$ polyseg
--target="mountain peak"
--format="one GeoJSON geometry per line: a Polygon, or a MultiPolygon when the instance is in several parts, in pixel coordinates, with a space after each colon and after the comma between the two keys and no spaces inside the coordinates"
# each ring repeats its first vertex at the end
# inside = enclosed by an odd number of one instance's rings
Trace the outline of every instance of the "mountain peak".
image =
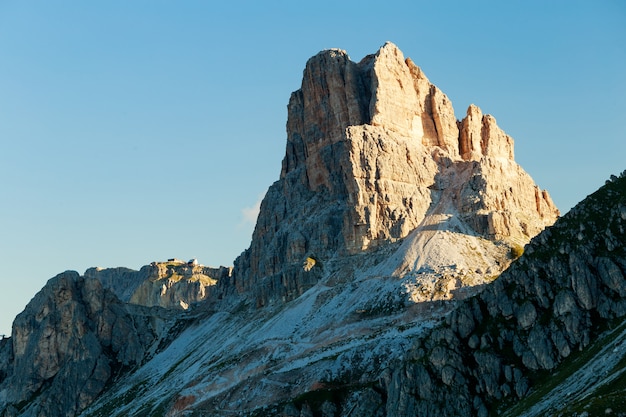
{"type": "MultiPolygon", "coordinates": [[[[392,43],[388,42],[374,54],[353,63],[345,51],[334,49],[320,52],[307,61],[300,90],[293,92],[288,105],[287,144],[279,181],[270,188],[263,202],[251,246],[235,263],[234,277],[239,291],[261,291],[256,300],[261,306],[271,299],[290,299],[316,283],[320,276],[302,270],[301,265],[308,256],[327,261],[338,255],[347,256],[373,250],[406,238],[424,228],[442,228],[455,224],[454,232],[487,239],[486,245],[522,245],[557,218],[558,212],[547,193],[541,190],[514,160],[513,139],[497,126],[495,118],[482,113],[478,106],[470,106],[464,119],[457,122],[451,101],[440,89],[431,83],[421,70],[392,43]]],[[[420,262],[403,256],[402,264],[420,262]]]]}

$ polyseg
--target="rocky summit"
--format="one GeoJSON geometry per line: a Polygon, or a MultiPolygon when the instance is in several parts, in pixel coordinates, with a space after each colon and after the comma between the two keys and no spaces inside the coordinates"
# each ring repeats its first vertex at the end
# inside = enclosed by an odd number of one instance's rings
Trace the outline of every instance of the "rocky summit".
{"type": "Polygon", "coordinates": [[[375,54],[366,57],[358,64],[350,60],[345,50],[322,51],[307,62],[301,88],[292,94],[288,105],[287,147],[279,180],[270,187],[262,204],[251,246],[235,263],[233,278],[227,285],[242,293],[253,293],[258,305],[299,296],[320,278],[314,271],[305,271],[301,266],[309,257],[324,265],[365,252],[371,253],[408,237],[407,246],[414,246],[410,256],[404,249],[396,265],[386,265],[402,274],[422,266],[433,267],[471,263],[462,269],[479,270],[493,277],[503,268],[492,264],[498,247],[521,245],[556,220],[558,213],[547,192],[540,190],[513,159],[513,140],[498,127],[494,118],[472,104],[461,121],[456,120],[452,105],[446,95],[429,81],[420,69],[393,44],[387,43],[375,54]],[[434,237],[446,240],[431,254],[437,259],[427,259],[426,243],[434,237]],[[485,256],[455,257],[452,252],[464,252],[468,244],[485,256]]]}
{"type": "Polygon", "coordinates": [[[514,160],[513,139],[474,104],[459,121],[448,98],[394,44],[388,43],[356,64],[341,49],[324,50],[306,62],[301,86],[289,99],[286,150],[279,179],[269,188],[262,205],[250,247],[234,261],[234,268],[211,268],[179,261],[155,262],[137,271],[123,268],[87,270],[83,275],[69,271],[51,279],[15,320],[11,337],[0,341],[0,416],[362,416],[617,415],[625,409],[623,376],[626,305],[626,176],[615,177],[562,218],[548,196],[514,160]]]}

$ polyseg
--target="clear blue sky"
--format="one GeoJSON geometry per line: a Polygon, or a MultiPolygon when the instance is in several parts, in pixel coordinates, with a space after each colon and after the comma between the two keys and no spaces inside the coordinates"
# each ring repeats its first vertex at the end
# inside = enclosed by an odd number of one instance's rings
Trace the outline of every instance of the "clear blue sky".
{"type": "Polygon", "coordinates": [[[608,176],[626,170],[626,2],[621,0],[577,1],[324,1],[306,2],[284,1],[54,1],[0,0],[0,286],[0,333],[9,333],[12,320],[49,278],[69,268],[81,272],[91,266],[140,268],[144,264],[173,257],[194,258],[207,265],[229,265],[249,244],[253,225],[249,218],[255,203],[279,174],[285,143],[286,106],[291,92],[299,88],[305,61],[323,48],[345,48],[355,62],[391,40],[449,96],[460,119],[471,102],[496,117],[500,126],[515,139],[516,159],[553,198],[563,213],[601,185],[608,176]]]}

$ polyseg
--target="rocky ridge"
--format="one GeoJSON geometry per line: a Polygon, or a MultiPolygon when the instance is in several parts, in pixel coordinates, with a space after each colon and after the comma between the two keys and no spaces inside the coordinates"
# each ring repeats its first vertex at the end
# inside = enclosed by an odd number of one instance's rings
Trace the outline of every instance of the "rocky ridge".
{"type": "Polygon", "coordinates": [[[212,268],[174,260],[169,262],[154,262],[137,271],[126,268],[89,268],[82,277],[76,272],[68,271],[50,280],[14,321],[11,337],[2,341],[0,348],[0,404],[4,404],[2,416],[25,415],[75,415],[85,408],[121,375],[141,365],[171,341],[186,325],[187,319],[175,310],[184,310],[206,299],[217,280],[229,276],[231,268],[212,268]]]}

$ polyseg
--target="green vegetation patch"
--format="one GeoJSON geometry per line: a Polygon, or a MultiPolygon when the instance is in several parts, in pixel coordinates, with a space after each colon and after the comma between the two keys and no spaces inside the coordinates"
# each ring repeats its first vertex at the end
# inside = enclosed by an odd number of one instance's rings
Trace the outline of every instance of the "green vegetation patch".
{"type": "Polygon", "coordinates": [[[515,260],[519,258],[523,255],[524,251],[524,247],[520,245],[516,244],[514,244],[510,249],[510,258],[514,260],[515,260]]]}

